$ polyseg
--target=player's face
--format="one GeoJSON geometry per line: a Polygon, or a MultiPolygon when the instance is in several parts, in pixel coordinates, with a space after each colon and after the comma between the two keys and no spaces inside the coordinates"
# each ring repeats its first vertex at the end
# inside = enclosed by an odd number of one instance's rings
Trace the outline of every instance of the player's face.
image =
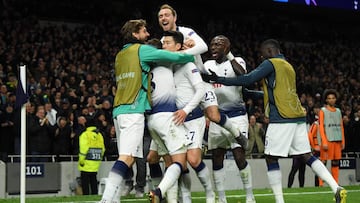
{"type": "Polygon", "coordinates": [[[210,48],[211,54],[213,59],[222,59],[224,57],[225,53],[225,41],[223,39],[219,38],[213,38],[210,44],[210,48]]]}
{"type": "Polygon", "coordinates": [[[158,21],[161,28],[165,31],[173,30],[174,32],[176,29],[176,24],[175,26],[176,21],[176,17],[173,14],[170,9],[161,9],[158,14],[158,21]]]}
{"type": "Polygon", "coordinates": [[[181,44],[179,49],[179,44],[175,43],[174,39],[172,38],[174,37],[169,36],[165,36],[163,39],[163,43],[162,48],[169,51],[173,51],[173,52],[177,51],[181,48],[181,44]]]}
{"type": "Polygon", "coordinates": [[[336,102],[336,96],[332,94],[329,94],[326,98],[326,103],[331,106],[335,106],[336,102]]]}
{"type": "Polygon", "coordinates": [[[271,51],[269,45],[266,45],[262,46],[260,51],[261,53],[261,59],[263,60],[267,59],[271,57],[271,51]]]}
{"type": "Polygon", "coordinates": [[[150,35],[147,30],[146,27],[142,27],[139,31],[138,33],[133,33],[133,36],[140,41],[143,42],[147,41],[147,40],[150,35]]]}

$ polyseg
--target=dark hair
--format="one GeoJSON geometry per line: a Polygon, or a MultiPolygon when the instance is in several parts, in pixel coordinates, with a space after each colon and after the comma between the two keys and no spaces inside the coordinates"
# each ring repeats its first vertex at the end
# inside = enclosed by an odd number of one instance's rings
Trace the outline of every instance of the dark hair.
{"type": "Polygon", "coordinates": [[[265,46],[266,45],[270,45],[280,50],[280,44],[277,40],[273,39],[268,39],[266,40],[261,43],[261,47],[265,46]]]}
{"type": "Polygon", "coordinates": [[[333,94],[337,100],[338,96],[338,92],[334,89],[327,89],[324,91],[323,98],[323,102],[326,103],[327,96],[333,94]]]}
{"type": "Polygon", "coordinates": [[[137,33],[139,32],[141,28],[145,27],[147,24],[145,20],[141,19],[137,19],[135,20],[129,20],[125,23],[121,29],[121,33],[123,41],[124,44],[129,43],[142,43],[131,34],[133,33],[137,33]]]}
{"type": "Polygon", "coordinates": [[[158,49],[162,49],[162,44],[161,40],[160,40],[156,38],[153,38],[149,40],[145,43],[151,45],[158,49]]]}
{"type": "Polygon", "coordinates": [[[184,37],[182,33],[177,31],[165,31],[163,34],[163,36],[169,36],[173,37],[173,38],[175,42],[176,43],[180,43],[182,47],[183,45],[184,37]]]}

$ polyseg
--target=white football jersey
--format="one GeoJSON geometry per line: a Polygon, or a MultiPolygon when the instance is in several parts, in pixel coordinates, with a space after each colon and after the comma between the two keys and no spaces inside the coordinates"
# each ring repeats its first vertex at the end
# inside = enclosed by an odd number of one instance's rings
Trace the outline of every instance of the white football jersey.
{"type": "MultiPolygon", "coordinates": [[[[243,100],[242,90],[242,86],[227,86],[220,84],[216,84],[217,83],[213,84],[213,86],[215,88],[215,92],[219,106],[219,109],[224,111],[228,111],[235,110],[240,108],[244,108],[245,104],[243,100]]],[[[233,69],[230,61],[228,60],[220,64],[219,64],[214,60],[209,60],[204,63],[205,68],[207,71],[210,69],[215,72],[218,76],[225,77],[236,77],[236,75],[233,69]]],[[[245,62],[241,57],[236,57],[237,62],[246,70],[245,67],[246,67],[245,62]]]]}
{"type": "MultiPolygon", "coordinates": [[[[203,83],[199,70],[197,68],[194,63],[188,63],[184,65],[182,64],[175,64],[174,67],[174,77],[177,97],[176,98],[176,104],[179,109],[181,109],[187,105],[194,97],[195,93],[195,89],[196,88],[192,87],[199,83],[203,83]],[[181,66],[183,67],[178,67],[181,66]]],[[[200,102],[203,97],[200,97],[198,102],[196,103],[200,103],[200,102]]]]}
{"type": "Polygon", "coordinates": [[[174,78],[172,69],[167,68],[162,66],[158,66],[151,70],[151,85],[152,111],[161,112],[172,112],[176,111],[176,92],[174,78]]]}
{"type": "MultiPolygon", "coordinates": [[[[191,54],[189,55],[194,55],[195,59],[195,64],[201,72],[204,72],[203,62],[201,57],[201,53],[202,54],[208,51],[208,47],[204,40],[192,29],[187,27],[181,26],[177,26],[175,30],[182,33],[184,37],[184,41],[185,41],[189,38],[193,40],[195,44],[195,46],[191,48],[184,50],[184,53],[191,54]]],[[[163,41],[163,36],[161,39],[162,43],[163,41]]]]}

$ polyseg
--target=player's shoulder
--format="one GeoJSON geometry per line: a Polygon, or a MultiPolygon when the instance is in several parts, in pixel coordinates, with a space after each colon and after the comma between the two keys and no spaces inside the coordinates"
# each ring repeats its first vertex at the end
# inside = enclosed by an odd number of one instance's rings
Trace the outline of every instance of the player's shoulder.
{"type": "Polygon", "coordinates": [[[204,63],[204,65],[210,65],[215,64],[215,60],[211,59],[210,60],[206,60],[204,63]]]}
{"type": "Polygon", "coordinates": [[[194,34],[196,34],[196,33],[192,28],[183,26],[178,26],[177,29],[178,27],[178,32],[179,30],[182,34],[183,33],[184,36],[190,36],[194,34]]]}
{"type": "Polygon", "coordinates": [[[187,62],[189,63],[185,63],[183,66],[189,69],[192,69],[197,68],[197,67],[194,62],[187,62]]]}
{"type": "Polygon", "coordinates": [[[242,57],[238,56],[234,58],[236,59],[235,60],[242,66],[244,66],[242,67],[246,69],[246,63],[244,59],[242,57]]]}

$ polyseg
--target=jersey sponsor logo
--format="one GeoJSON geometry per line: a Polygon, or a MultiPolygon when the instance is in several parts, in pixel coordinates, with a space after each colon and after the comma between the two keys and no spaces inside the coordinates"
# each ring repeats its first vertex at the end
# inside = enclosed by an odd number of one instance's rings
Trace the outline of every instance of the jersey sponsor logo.
{"type": "Polygon", "coordinates": [[[200,71],[197,69],[192,69],[192,73],[195,73],[200,71]]]}

